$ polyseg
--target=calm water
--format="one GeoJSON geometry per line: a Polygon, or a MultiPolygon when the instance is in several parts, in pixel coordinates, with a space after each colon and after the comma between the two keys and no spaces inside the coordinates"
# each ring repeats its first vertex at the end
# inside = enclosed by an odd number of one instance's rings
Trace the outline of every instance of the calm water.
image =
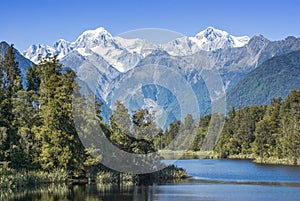
{"type": "Polygon", "coordinates": [[[141,186],[131,186],[120,188],[113,186],[98,186],[94,185],[84,186],[56,186],[52,189],[37,190],[32,194],[30,190],[19,194],[14,200],[30,201],[41,200],[46,201],[50,200],[63,201],[69,200],[88,201],[94,201],[98,200],[109,201],[187,201],[258,201],[262,200],[283,201],[300,201],[300,167],[292,166],[258,165],[250,161],[228,160],[180,160],[175,163],[179,166],[185,168],[192,177],[179,183],[163,185],[141,186]]]}

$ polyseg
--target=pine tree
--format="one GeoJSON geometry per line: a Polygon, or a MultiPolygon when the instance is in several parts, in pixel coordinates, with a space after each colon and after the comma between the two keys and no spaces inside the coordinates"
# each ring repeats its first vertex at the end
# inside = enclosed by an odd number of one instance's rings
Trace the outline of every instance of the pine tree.
{"type": "Polygon", "coordinates": [[[34,135],[34,129],[41,125],[41,121],[37,111],[33,107],[31,99],[33,91],[28,92],[24,90],[20,90],[17,94],[17,97],[12,99],[13,108],[12,112],[14,116],[14,121],[13,119],[12,125],[17,129],[17,133],[18,141],[17,143],[21,150],[21,156],[18,160],[19,167],[28,169],[38,167],[37,158],[39,154],[39,149],[40,145],[37,142],[34,135]]]}
{"type": "Polygon", "coordinates": [[[300,91],[293,90],[286,99],[282,106],[280,113],[281,117],[281,124],[280,129],[282,133],[281,140],[281,141],[283,145],[283,155],[288,158],[292,159],[294,164],[297,164],[300,154],[300,91]]]}
{"type": "Polygon", "coordinates": [[[153,140],[156,135],[160,135],[162,133],[161,129],[157,126],[154,120],[154,115],[150,113],[147,109],[141,109],[139,110],[134,112],[132,119],[133,125],[133,130],[135,138],[132,145],[132,150],[134,153],[138,153],[143,154],[150,153],[155,151],[153,140]]]}
{"type": "Polygon", "coordinates": [[[23,89],[22,86],[22,81],[21,74],[20,70],[18,66],[18,62],[15,61],[15,55],[13,45],[11,45],[8,49],[3,62],[1,66],[1,94],[0,111],[1,109],[0,116],[0,127],[3,127],[4,130],[7,130],[6,135],[6,139],[2,146],[4,147],[5,159],[6,160],[11,162],[11,166],[17,168],[19,167],[19,161],[22,157],[22,151],[18,142],[18,135],[17,137],[18,128],[15,124],[15,117],[13,113],[13,98],[17,98],[17,92],[23,89]]]}
{"type": "Polygon", "coordinates": [[[167,129],[166,130],[163,136],[163,140],[162,141],[163,145],[162,147],[169,150],[175,150],[177,149],[177,145],[175,141],[175,138],[179,135],[179,131],[182,123],[178,120],[179,121],[172,122],[170,123],[170,127],[167,129]]]}
{"type": "Polygon", "coordinates": [[[131,127],[131,121],[130,116],[128,112],[128,110],[120,101],[116,101],[115,105],[116,109],[115,109],[110,117],[111,133],[110,140],[118,146],[125,151],[130,152],[131,152],[132,137],[133,137],[130,131],[131,127]]]}
{"type": "Polygon", "coordinates": [[[195,127],[195,122],[192,115],[191,114],[187,114],[181,127],[180,128],[179,132],[179,136],[176,141],[177,145],[176,145],[178,149],[185,150],[189,149],[192,141],[194,140],[196,125],[195,127]]]}
{"type": "Polygon", "coordinates": [[[26,75],[27,87],[27,91],[34,91],[35,94],[38,94],[38,92],[41,80],[40,81],[40,76],[41,72],[38,72],[38,66],[34,65],[36,66],[30,67],[28,69],[26,75]]]}
{"type": "Polygon", "coordinates": [[[18,62],[15,61],[15,55],[13,47],[13,45],[10,45],[7,52],[5,55],[5,57],[4,62],[2,66],[3,76],[3,87],[5,95],[6,98],[10,98],[14,95],[16,95],[17,91],[21,90],[22,88],[22,83],[21,72],[18,66],[18,62]]]}
{"type": "Polygon", "coordinates": [[[209,126],[212,115],[208,114],[210,115],[206,115],[200,118],[198,126],[198,128],[195,128],[196,135],[193,141],[192,145],[190,149],[194,151],[200,151],[202,149],[203,143],[208,132],[209,128],[209,126]]]}
{"type": "Polygon", "coordinates": [[[257,154],[261,159],[272,157],[272,156],[279,157],[280,153],[279,128],[280,118],[279,113],[281,105],[281,98],[277,98],[279,99],[274,99],[271,101],[271,105],[267,107],[266,111],[262,119],[256,124],[255,135],[255,140],[253,144],[253,152],[257,154]]]}
{"type": "Polygon", "coordinates": [[[37,135],[42,145],[39,161],[43,169],[64,168],[73,172],[72,173],[77,174],[82,169],[84,150],[76,131],[72,114],[72,98],[73,90],[76,84],[75,81],[75,73],[67,70],[65,73],[62,73],[62,68],[55,56],[52,58],[47,58],[39,64],[40,72],[43,72],[40,76],[41,83],[39,89],[40,96],[39,97],[40,113],[43,120],[42,125],[38,131],[37,135]]]}

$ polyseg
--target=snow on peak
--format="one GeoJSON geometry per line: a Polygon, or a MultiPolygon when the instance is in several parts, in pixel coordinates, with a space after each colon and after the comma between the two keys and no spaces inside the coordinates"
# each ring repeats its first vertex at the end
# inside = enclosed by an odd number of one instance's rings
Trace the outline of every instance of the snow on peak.
{"type": "Polygon", "coordinates": [[[220,30],[215,28],[211,26],[209,26],[209,27],[202,31],[197,34],[196,35],[195,37],[200,40],[204,38],[206,38],[212,41],[218,38],[227,37],[229,34],[225,31],[220,30]]]}
{"type": "Polygon", "coordinates": [[[85,31],[81,34],[81,36],[84,35],[108,35],[112,36],[111,35],[105,28],[101,27],[98,28],[93,30],[89,30],[85,31]]]}
{"type": "Polygon", "coordinates": [[[241,47],[245,45],[249,42],[250,38],[247,36],[237,37],[229,34],[228,32],[221,30],[215,28],[210,26],[206,29],[200,32],[194,37],[192,39],[200,48],[200,49],[208,51],[213,51],[219,49],[229,48],[234,47],[241,47]]]}
{"type": "Polygon", "coordinates": [[[51,56],[55,55],[56,49],[52,47],[44,44],[40,44],[38,45],[32,45],[26,50],[23,53],[24,56],[29,59],[35,63],[36,63],[42,58],[47,56],[51,56]]]}
{"type": "Polygon", "coordinates": [[[236,37],[231,35],[225,31],[220,30],[210,26],[202,31],[198,33],[193,37],[184,37],[176,39],[166,44],[162,45],[163,49],[167,51],[170,55],[177,56],[182,56],[189,55],[193,54],[202,50],[207,51],[214,51],[218,49],[223,49],[230,48],[241,47],[245,45],[249,42],[250,38],[247,36],[236,37]]]}
{"type": "Polygon", "coordinates": [[[60,59],[73,50],[73,44],[72,44],[69,42],[63,39],[61,39],[59,40],[52,45],[52,46],[56,51],[55,53],[58,55],[58,59],[60,59]]]}
{"type": "Polygon", "coordinates": [[[225,31],[220,30],[211,26],[192,37],[185,36],[181,38],[178,38],[166,44],[157,45],[143,39],[127,39],[119,37],[113,37],[105,28],[101,27],[97,28],[98,29],[84,31],[74,42],[69,42],[63,39],[60,39],[51,46],[45,45],[33,45],[23,52],[24,56],[36,63],[41,57],[58,55],[58,59],[62,58],[72,51],[76,51],[83,56],[88,56],[94,53],[100,56],[121,72],[124,72],[132,68],[143,58],[150,54],[154,50],[160,48],[173,56],[184,56],[193,54],[202,50],[207,51],[213,51],[219,49],[238,47],[243,46],[248,43],[250,39],[246,36],[236,37],[229,34],[225,31]]]}
{"type": "Polygon", "coordinates": [[[79,48],[92,48],[98,46],[106,46],[113,43],[113,38],[111,34],[106,30],[102,27],[100,27],[94,30],[88,30],[82,33],[77,39],[74,43],[74,47],[75,46],[79,48]]]}
{"type": "Polygon", "coordinates": [[[43,44],[36,45],[32,45],[26,50],[23,53],[24,56],[32,61],[32,62],[37,63],[38,63],[40,59],[47,56],[50,57],[56,55],[57,55],[57,58],[60,59],[62,58],[71,51],[73,50],[72,44],[66,40],[60,39],[51,46],[43,44]]]}

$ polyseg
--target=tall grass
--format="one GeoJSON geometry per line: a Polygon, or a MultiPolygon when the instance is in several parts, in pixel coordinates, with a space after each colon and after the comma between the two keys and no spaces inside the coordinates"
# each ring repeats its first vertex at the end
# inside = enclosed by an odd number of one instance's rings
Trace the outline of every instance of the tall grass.
{"type": "Polygon", "coordinates": [[[66,181],[68,177],[68,173],[66,170],[62,169],[57,169],[53,171],[49,172],[45,171],[37,171],[19,170],[10,169],[6,170],[0,170],[0,188],[1,190],[6,189],[13,189],[31,186],[34,186],[42,184],[57,183],[61,183],[66,181]]]}
{"type": "Polygon", "coordinates": [[[96,182],[96,183],[101,184],[119,184],[117,183],[124,184],[133,184],[135,179],[133,178],[136,176],[129,174],[124,173],[120,173],[113,171],[100,171],[97,173],[96,182]]]}
{"type": "Polygon", "coordinates": [[[149,174],[141,175],[136,175],[132,174],[120,173],[112,171],[102,171],[98,172],[96,179],[96,183],[101,184],[119,184],[117,183],[124,185],[132,184],[149,183],[147,184],[156,183],[164,183],[175,182],[188,177],[188,175],[184,169],[176,167],[175,165],[170,165],[164,169],[149,174]]]}

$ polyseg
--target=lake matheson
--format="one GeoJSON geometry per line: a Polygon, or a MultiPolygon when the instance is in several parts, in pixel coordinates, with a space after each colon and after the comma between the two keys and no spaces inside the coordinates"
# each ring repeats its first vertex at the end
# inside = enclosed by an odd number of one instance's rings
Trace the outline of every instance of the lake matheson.
{"type": "Polygon", "coordinates": [[[179,0],[174,1],[160,0],[142,1],[138,0],[122,1],[63,1],[59,0],[43,1],[32,0],[28,1],[1,1],[0,27],[0,201],[300,201],[300,11],[300,1],[265,1],[255,0],[238,2],[234,0],[221,1],[179,0]]]}
{"type": "Polygon", "coordinates": [[[256,164],[246,160],[216,160],[206,159],[204,160],[179,160],[174,164],[186,169],[191,178],[172,184],[155,184],[147,186],[119,186],[102,185],[56,186],[55,190],[51,187],[41,190],[27,189],[12,200],[17,201],[33,201],[38,200],[49,201],[54,199],[57,201],[74,200],[79,201],[143,201],[233,201],[263,201],[267,200],[286,201],[297,201],[300,197],[300,166],[264,165],[256,164]]]}

